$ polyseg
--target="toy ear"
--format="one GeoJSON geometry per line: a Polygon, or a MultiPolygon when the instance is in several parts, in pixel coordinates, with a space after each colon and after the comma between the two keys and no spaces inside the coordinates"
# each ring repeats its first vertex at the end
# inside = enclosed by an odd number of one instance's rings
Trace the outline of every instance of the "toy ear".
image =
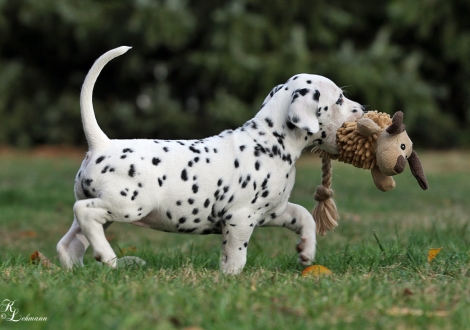
{"type": "Polygon", "coordinates": [[[310,89],[306,88],[298,89],[294,92],[292,96],[292,100],[288,110],[288,120],[297,127],[302,129],[310,133],[317,133],[319,130],[319,122],[316,114],[319,96],[320,94],[318,90],[313,93],[310,89]]]}
{"type": "Polygon", "coordinates": [[[392,119],[392,123],[386,130],[386,132],[392,135],[399,134],[405,131],[405,126],[403,123],[403,112],[399,111],[393,115],[392,119]]]}
{"type": "Polygon", "coordinates": [[[412,174],[417,180],[420,186],[423,190],[427,190],[428,188],[428,183],[423,169],[420,161],[416,152],[413,150],[408,160],[412,174]]]}
{"type": "Polygon", "coordinates": [[[357,129],[361,135],[366,136],[371,136],[376,133],[380,132],[381,130],[380,126],[375,123],[374,121],[369,118],[362,118],[358,120],[357,121],[357,129]]]}

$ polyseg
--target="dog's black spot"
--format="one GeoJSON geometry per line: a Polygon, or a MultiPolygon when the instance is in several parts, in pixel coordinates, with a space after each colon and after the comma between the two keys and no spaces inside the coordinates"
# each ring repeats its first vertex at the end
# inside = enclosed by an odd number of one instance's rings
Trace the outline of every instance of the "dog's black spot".
{"type": "Polygon", "coordinates": [[[195,224],[196,223],[199,223],[201,220],[198,218],[197,218],[193,220],[195,224]]]}
{"type": "Polygon", "coordinates": [[[127,157],[127,155],[123,155],[119,158],[123,159],[127,157]]]}
{"type": "Polygon", "coordinates": [[[133,152],[133,150],[129,148],[125,148],[125,150],[124,148],[122,152],[124,153],[128,153],[126,152],[131,153],[133,152]]]}
{"type": "Polygon", "coordinates": [[[189,148],[193,153],[198,153],[199,155],[200,152],[201,151],[195,148],[191,145],[189,148]]]}
{"type": "Polygon", "coordinates": [[[257,223],[259,224],[257,225],[261,226],[265,221],[265,219],[263,219],[257,223]]]}
{"type": "Polygon", "coordinates": [[[317,90],[316,89],[313,96],[313,100],[315,101],[319,101],[320,96],[320,92],[317,90]]]}
{"type": "Polygon", "coordinates": [[[128,218],[129,218],[129,215],[126,215],[123,217],[128,218]]]}
{"type": "Polygon", "coordinates": [[[259,192],[258,194],[257,192],[254,198],[251,202],[252,204],[256,203],[258,196],[259,192]]]}
{"type": "MultiPolygon", "coordinates": [[[[225,186],[223,189],[224,193],[228,192],[229,188],[229,186],[225,186]]],[[[250,180],[250,176],[248,176],[247,180],[250,180]]]]}
{"type": "Polygon", "coordinates": [[[198,214],[198,209],[196,208],[194,208],[192,212],[193,216],[194,215],[198,214]]]}
{"type": "Polygon", "coordinates": [[[308,83],[306,84],[311,84],[313,82],[310,80],[305,81],[308,83]]]}
{"type": "Polygon", "coordinates": [[[342,105],[343,103],[343,95],[341,94],[336,103],[338,105],[342,105]]]}
{"type": "Polygon", "coordinates": [[[324,111],[327,111],[328,110],[328,106],[325,106],[324,109],[324,111]]]}
{"type": "Polygon", "coordinates": [[[208,158],[206,158],[206,163],[210,163],[210,159],[208,158]]]}
{"type": "Polygon", "coordinates": [[[210,229],[206,229],[200,234],[205,235],[207,235],[212,233],[212,230],[210,229]]]}
{"type": "Polygon", "coordinates": [[[255,164],[255,169],[258,171],[260,169],[260,165],[259,161],[256,161],[255,164]]]}
{"type": "Polygon", "coordinates": [[[300,117],[299,117],[296,115],[295,115],[291,118],[291,122],[295,124],[299,123],[300,121],[300,117]]]}
{"type": "Polygon", "coordinates": [[[192,167],[193,165],[193,161],[189,161],[188,164],[189,167],[192,167]]]}
{"type": "Polygon", "coordinates": [[[193,184],[192,189],[193,193],[197,194],[195,193],[197,193],[199,188],[197,184],[193,184]]]}
{"type": "Polygon", "coordinates": [[[176,205],[181,206],[182,205],[182,201],[178,200],[176,203],[176,205]]]}
{"type": "Polygon", "coordinates": [[[208,152],[209,154],[209,150],[208,147],[204,147],[204,148],[207,154],[208,152]]]}
{"type": "Polygon", "coordinates": [[[82,181],[82,185],[83,184],[89,187],[93,181],[92,179],[86,179],[82,181]]]}
{"type": "Polygon", "coordinates": [[[253,183],[253,187],[256,192],[257,185],[255,180],[253,183]]]}
{"type": "Polygon", "coordinates": [[[194,199],[190,198],[189,197],[188,202],[191,206],[194,202],[194,199]]]}
{"type": "Polygon", "coordinates": [[[186,169],[183,169],[182,173],[181,171],[181,178],[183,181],[187,181],[188,179],[188,174],[186,169]]]}
{"type": "Polygon", "coordinates": [[[199,157],[195,157],[194,160],[195,164],[196,163],[199,161],[199,157]]]}
{"type": "Polygon", "coordinates": [[[162,161],[158,158],[153,157],[155,158],[152,159],[152,164],[156,166],[162,161]]]}
{"type": "Polygon", "coordinates": [[[292,130],[296,129],[295,125],[294,124],[293,125],[291,121],[287,120],[286,119],[286,124],[288,129],[292,130]]]}
{"type": "Polygon", "coordinates": [[[180,141],[177,141],[177,143],[183,146],[186,145],[180,141]]]}
{"type": "Polygon", "coordinates": [[[105,166],[101,172],[101,173],[105,174],[103,173],[106,173],[109,168],[109,165],[108,165],[106,166],[105,166]]]}
{"type": "Polygon", "coordinates": [[[168,212],[167,210],[166,215],[171,221],[172,217],[172,216],[169,210],[168,212]]]}
{"type": "Polygon", "coordinates": [[[304,96],[310,91],[308,90],[310,89],[305,88],[297,90],[300,95],[304,96]]]}
{"type": "Polygon", "coordinates": [[[181,224],[186,222],[186,218],[184,217],[180,217],[182,218],[179,218],[178,222],[181,224]]]}
{"type": "Polygon", "coordinates": [[[158,179],[158,183],[160,187],[163,185],[163,180],[159,178],[158,179]]]}
{"type": "Polygon", "coordinates": [[[266,190],[262,193],[262,197],[265,198],[269,195],[269,191],[267,190],[266,190]]]}
{"type": "Polygon", "coordinates": [[[294,218],[291,220],[291,224],[295,224],[296,222],[296,218],[294,218]]]}
{"type": "Polygon", "coordinates": [[[210,202],[209,198],[208,200],[207,198],[204,203],[204,207],[207,208],[209,206],[210,202]]]}
{"type": "Polygon", "coordinates": [[[216,148],[214,148],[213,151],[215,153],[217,153],[218,152],[216,148]]]}
{"type": "Polygon", "coordinates": [[[321,135],[322,138],[326,138],[326,133],[324,130],[321,135]]]}
{"type": "Polygon", "coordinates": [[[166,152],[170,151],[169,150],[169,148],[167,147],[163,147],[163,150],[166,152]]]}
{"type": "Polygon", "coordinates": [[[244,145],[242,145],[239,147],[240,151],[242,151],[247,147],[244,145]]]}
{"type": "Polygon", "coordinates": [[[235,169],[236,168],[240,167],[239,166],[239,162],[237,158],[234,162],[235,169]]]}
{"type": "Polygon", "coordinates": [[[273,127],[273,121],[269,118],[265,118],[265,120],[269,127],[273,127]]]}
{"type": "Polygon", "coordinates": [[[296,76],[292,78],[294,79],[292,80],[296,80],[298,77],[298,76],[296,76]]]}
{"type": "Polygon", "coordinates": [[[222,178],[220,178],[217,183],[217,186],[221,186],[223,181],[222,178]]]}
{"type": "Polygon", "coordinates": [[[121,191],[120,194],[123,196],[127,196],[127,193],[125,191],[121,191]]]}
{"type": "Polygon", "coordinates": [[[98,164],[104,160],[105,158],[105,156],[100,156],[98,159],[97,157],[96,164],[98,164]]]}
{"type": "Polygon", "coordinates": [[[136,189],[133,193],[132,198],[131,196],[131,200],[135,200],[136,196],[137,198],[138,192],[136,189]]]}
{"type": "Polygon", "coordinates": [[[135,167],[133,164],[131,164],[129,169],[128,174],[130,177],[134,177],[136,172],[135,167]]]}
{"type": "Polygon", "coordinates": [[[193,177],[194,182],[195,180],[196,182],[197,177],[195,174],[193,177]]]}
{"type": "Polygon", "coordinates": [[[231,203],[233,201],[234,197],[234,195],[233,195],[229,198],[228,203],[231,203]]]}

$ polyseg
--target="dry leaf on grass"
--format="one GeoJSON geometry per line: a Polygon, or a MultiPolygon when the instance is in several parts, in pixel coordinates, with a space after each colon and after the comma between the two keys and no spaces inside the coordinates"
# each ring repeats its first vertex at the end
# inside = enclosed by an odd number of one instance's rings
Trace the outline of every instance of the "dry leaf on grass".
{"type": "Polygon", "coordinates": [[[37,265],[41,264],[44,267],[48,268],[52,268],[53,269],[58,267],[55,265],[39,251],[36,251],[30,255],[29,262],[31,264],[37,265]]]}
{"type": "Polygon", "coordinates": [[[320,265],[314,265],[308,267],[302,271],[302,276],[305,277],[310,276],[317,277],[321,276],[328,275],[332,274],[331,269],[330,271],[327,267],[320,265]]]}
{"type": "Polygon", "coordinates": [[[450,314],[446,311],[436,311],[424,312],[423,310],[419,309],[415,309],[404,307],[395,307],[397,306],[387,309],[386,312],[387,314],[393,316],[418,316],[425,315],[429,317],[433,316],[438,317],[444,317],[450,314]]]}
{"type": "Polygon", "coordinates": [[[431,248],[430,250],[429,248],[428,255],[428,262],[430,262],[438,255],[442,248],[431,248]]]}
{"type": "Polygon", "coordinates": [[[134,253],[137,252],[137,248],[134,246],[128,246],[130,247],[125,247],[121,249],[120,248],[120,253],[121,252],[123,256],[126,256],[134,253]]]}
{"type": "Polygon", "coordinates": [[[36,237],[38,236],[36,232],[32,230],[25,230],[27,231],[23,231],[19,232],[18,236],[21,238],[32,237],[36,237]]]}

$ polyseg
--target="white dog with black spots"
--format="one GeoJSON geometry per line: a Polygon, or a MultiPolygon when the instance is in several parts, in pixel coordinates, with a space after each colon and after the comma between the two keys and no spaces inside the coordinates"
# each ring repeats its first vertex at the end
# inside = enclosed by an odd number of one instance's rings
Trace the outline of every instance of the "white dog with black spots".
{"type": "Polygon", "coordinates": [[[94,63],[83,84],[80,103],[83,127],[90,148],[76,176],[75,189],[74,220],[70,229],[56,246],[62,267],[69,268],[83,264],[83,256],[88,246],[92,246],[95,259],[112,267],[117,267],[118,260],[103,231],[113,222],[127,223],[168,232],[222,235],[221,272],[228,274],[237,274],[244,268],[250,238],[255,228],[268,226],[285,227],[299,234],[300,240],[297,246],[300,262],[306,266],[314,260],[316,248],[316,226],[312,215],[304,207],[288,202],[295,179],[295,164],[305,147],[318,146],[331,153],[337,153],[336,131],[346,121],[353,121],[362,116],[364,109],[361,105],[346,98],[342,90],[329,79],[317,75],[299,74],[273,89],[265,100],[260,111],[240,128],[225,131],[218,135],[200,140],[110,140],[100,128],[95,118],[92,101],[93,87],[102,68],[112,59],[126,52],[131,47],[119,47],[104,54],[94,63]]]}

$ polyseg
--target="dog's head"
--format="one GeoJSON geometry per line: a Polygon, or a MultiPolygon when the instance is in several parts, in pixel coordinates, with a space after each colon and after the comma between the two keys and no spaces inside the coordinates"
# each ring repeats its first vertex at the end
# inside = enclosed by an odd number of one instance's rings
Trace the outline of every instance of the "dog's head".
{"type": "Polygon", "coordinates": [[[363,106],[356,102],[350,100],[344,96],[343,90],[329,79],[322,76],[307,74],[299,74],[289,79],[285,84],[276,86],[264,101],[263,106],[273,98],[276,98],[281,101],[288,102],[287,107],[286,119],[290,126],[307,133],[308,137],[307,139],[308,145],[315,145],[323,149],[332,154],[338,153],[338,148],[336,142],[336,132],[346,121],[354,121],[362,116],[365,110],[363,106]]]}

